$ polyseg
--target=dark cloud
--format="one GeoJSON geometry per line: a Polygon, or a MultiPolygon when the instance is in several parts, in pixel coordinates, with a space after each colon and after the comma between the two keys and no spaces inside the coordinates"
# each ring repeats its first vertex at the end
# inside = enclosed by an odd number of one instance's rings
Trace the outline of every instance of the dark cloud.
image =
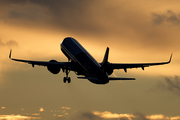
{"type": "Polygon", "coordinates": [[[108,42],[112,43],[112,39],[116,44],[119,48],[119,43],[126,48],[129,47],[129,44],[133,45],[135,48],[139,47],[143,49],[151,47],[150,49],[163,51],[170,49],[173,38],[169,36],[179,37],[179,35],[174,32],[170,32],[166,29],[158,28],[153,26],[149,21],[153,20],[153,24],[161,24],[167,21],[174,24],[174,23],[179,24],[179,20],[175,13],[171,11],[167,12],[169,16],[162,14],[157,13],[153,13],[153,18],[151,15],[151,10],[147,9],[148,16],[142,12],[141,8],[138,4],[136,5],[128,1],[127,3],[123,1],[115,1],[117,0],[103,2],[103,0],[91,0],[86,1],[82,0],[53,0],[53,2],[50,0],[18,0],[16,1],[10,0],[2,2],[0,5],[0,20],[8,24],[12,24],[18,26],[22,26],[26,28],[32,27],[35,28],[37,27],[41,29],[54,30],[62,31],[69,34],[73,36],[91,36],[102,43],[101,41],[107,40],[108,42]]]}
{"type": "Polygon", "coordinates": [[[150,120],[148,119],[147,119],[145,115],[139,112],[134,113],[134,116],[136,116],[138,120],[150,120]]]}
{"type": "MultiPolygon", "coordinates": [[[[49,28],[50,27],[54,29],[59,29],[71,33],[87,35],[102,36],[120,36],[129,35],[129,31],[135,31],[133,30],[129,30],[133,27],[136,27],[133,29],[137,29],[142,28],[138,25],[139,21],[136,16],[136,19],[133,12],[137,10],[131,10],[127,9],[123,9],[121,2],[113,1],[115,2],[105,2],[102,0],[97,1],[95,0],[88,1],[78,0],[53,0],[53,2],[50,0],[29,0],[23,1],[19,0],[15,1],[15,2],[11,0],[6,2],[6,6],[7,6],[6,10],[1,10],[5,12],[6,17],[2,17],[2,19],[6,18],[4,21],[12,23],[17,25],[17,23],[23,25],[27,25],[32,24],[36,27],[45,27],[49,28]]],[[[132,38],[135,33],[131,32],[132,38]]]]}
{"type": "Polygon", "coordinates": [[[158,88],[167,90],[179,96],[180,96],[180,77],[179,76],[175,76],[173,77],[164,77],[165,82],[159,82],[158,84],[158,88]]]}
{"type": "Polygon", "coordinates": [[[0,46],[9,46],[10,47],[14,46],[18,46],[18,43],[16,41],[12,40],[10,40],[6,42],[3,42],[0,38],[0,46]]]}
{"type": "Polygon", "coordinates": [[[154,17],[153,22],[155,25],[165,24],[166,25],[179,25],[180,23],[180,13],[177,13],[170,10],[166,11],[168,12],[162,13],[152,13],[153,17],[154,17]]]}
{"type": "Polygon", "coordinates": [[[18,0],[20,1],[11,1],[5,2],[7,7],[9,7],[5,14],[7,15],[6,17],[6,21],[10,21],[11,22],[17,24],[17,20],[22,21],[19,23],[26,25],[27,25],[27,22],[34,23],[32,24],[38,25],[49,26],[53,27],[57,29],[61,29],[65,31],[75,32],[75,33],[79,32],[83,33],[89,31],[96,31],[99,29],[98,26],[93,19],[90,12],[88,11],[89,7],[93,2],[93,1],[73,0],[54,0],[53,2],[50,0],[28,0],[24,1],[18,0]]]}
{"type": "Polygon", "coordinates": [[[105,119],[98,117],[100,116],[95,115],[91,112],[77,112],[72,118],[72,120],[78,120],[76,119],[83,120],[103,120],[105,119]]]}

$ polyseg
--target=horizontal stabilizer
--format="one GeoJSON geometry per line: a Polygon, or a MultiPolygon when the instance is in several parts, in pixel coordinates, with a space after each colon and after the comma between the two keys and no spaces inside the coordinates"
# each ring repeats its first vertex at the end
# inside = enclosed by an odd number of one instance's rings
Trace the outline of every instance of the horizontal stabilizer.
{"type": "Polygon", "coordinates": [[[135,78],[119,78],[109,77],[109,80],[135,80],[135,78]]]}
{"type": "MultiPolygon", "coordinates": [[[[135,78],[120,78],[110,77],[107,79],[112,80],[135,80],[135,78]]],[[[76,78],[83,79],[96,80],[98,80],[98,78],[94,77],[78,77],[76,78]]]]}

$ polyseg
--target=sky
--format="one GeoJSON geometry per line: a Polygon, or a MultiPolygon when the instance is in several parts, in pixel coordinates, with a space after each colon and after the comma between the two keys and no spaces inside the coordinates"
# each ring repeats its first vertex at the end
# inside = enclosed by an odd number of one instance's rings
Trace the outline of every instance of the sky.
{"type": "Polygon", "coordinates": [[[47,120],[143,120],[180,120],[180,115],[179,111],[180,105],[180,76],[179,72],[180,62],[180,51],[179,42],[180,36],[179,32],[180,28],[180,15],[179,0],[135,0],[62,0],[0,0],[0,72],[0,120],[7,120],[11,119],[18,120],[34,120],[38,119],[47,120]],[[65,62],[69,60],[63,54],[60,49],[60,44],[65,37],[74,37],[98,62],[102,62],[106,47],[110,47],[109,59],[108,61],[112,63],[137,63],[160,62],[165,62],[169,60],[171,53],[173,53],[172,61],[168,65],[148,67],[143,71],[141,68],[135,69],[127,69],[127,73],[122,70],[115,70],[112,76],[123,77],[135,77],[136,81],[112,81],[105,85],[97,85],[92,83],[87,80],[79,80],[74,72],[70,72],[69,76],[73,79],[70,84],[63,84],[63,78],[66,74],[61,71],[56,75],[50,73],[45,67],[35,66],[34,68],[28,64],[11,61],[8,57],[11,48],[12,50],[12,57],[15,58],[32,60],[47,61],[54,59],[60,62],[65,62]]]}

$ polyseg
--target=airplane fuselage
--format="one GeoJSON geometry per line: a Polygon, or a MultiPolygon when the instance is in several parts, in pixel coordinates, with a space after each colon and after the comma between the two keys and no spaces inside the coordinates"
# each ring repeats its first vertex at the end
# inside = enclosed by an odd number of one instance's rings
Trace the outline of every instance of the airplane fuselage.
{"type": "Polygon", "coordinates": [[[88,76],[88,80],[94,83],[99,84],[105,84],[109,82],[107,73],[103,74],[101,69],[101,65],[89,54],[81,44],[74,39],[70,37],[68,37],[64,39],[60,45],[62,51],[66,56],[68,59],[72,59],[70,60],[79,67],[79,71],[76,72],[82,73],[86,76],[88,76]]]}

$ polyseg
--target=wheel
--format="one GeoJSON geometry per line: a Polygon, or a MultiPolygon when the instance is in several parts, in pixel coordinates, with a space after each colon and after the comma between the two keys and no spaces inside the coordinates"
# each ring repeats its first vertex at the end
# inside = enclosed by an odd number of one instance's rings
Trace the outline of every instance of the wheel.
{"type": "Polygon", "coordinates": [[[66,83],[66,77],[64,77],[63,82],[66,83]]]}
{"type": "Polygon", "coordinates": [[[71,82],[71,78],[69,76],[67,80],[68,80],[68,84],[69,83],[71,82]]]}

